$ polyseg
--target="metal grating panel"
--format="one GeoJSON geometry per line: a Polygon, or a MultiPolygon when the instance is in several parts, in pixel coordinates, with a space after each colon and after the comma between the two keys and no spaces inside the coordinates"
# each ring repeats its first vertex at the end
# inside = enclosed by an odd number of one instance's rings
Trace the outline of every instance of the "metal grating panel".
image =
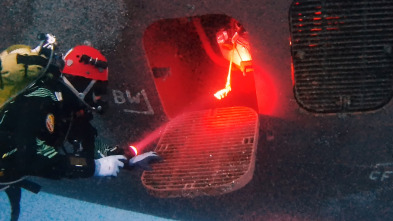
{"type": "Polygon", "coordinates": [[[246,107],[229,107],[188,113],[169,122],[155,150],[163,159],[162,163],[153,164],[153,171],[144,171],[142,178],[142,183],[152,195],[159,197],[191,197],[203,195],[215,195],[227,193],[240,188],[247,184],[252,178],[254,170],[256,149],[257,145],[259,127],[258,114],[253,110],[246,107]]]}
{"type": "Polygon", "coordinates": [[[293,63],[294,90],[295,96],[300,106],[312,112],[323,113],[354,112],[378,109],[390,101],[392,94],[393,62],[393,1],[371,0],[367,1],[363,0],[301,0],[293,2],[290,10],[291,48],[293,63]]]}

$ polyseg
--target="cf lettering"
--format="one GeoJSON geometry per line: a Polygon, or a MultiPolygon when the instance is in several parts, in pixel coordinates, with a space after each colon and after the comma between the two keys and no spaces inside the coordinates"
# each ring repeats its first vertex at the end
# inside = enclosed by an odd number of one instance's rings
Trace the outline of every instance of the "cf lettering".
{"type": "Polygon", "coordinates": [[[378,180],[381,175],[381,172],[377,171],[372,171],[369,176],[370,179],[376,181],[374,180],[378,180]]]}
{"type": "Polygon", "coordinates": [[[369,176],[370,179],[376,181],[384,181],[390,178],[391,178],[391,177],[393,173],[393,171],[382,171],[384,172],[378,171],[372,171],[369,176]]]}
{"type": "Polygon", "coordinates": [[[381,179],[381,181],[384,181],[386,179],[390,178],[390,177],[393,172],[393,171],[386,171],[382,174],[381,179]]]}

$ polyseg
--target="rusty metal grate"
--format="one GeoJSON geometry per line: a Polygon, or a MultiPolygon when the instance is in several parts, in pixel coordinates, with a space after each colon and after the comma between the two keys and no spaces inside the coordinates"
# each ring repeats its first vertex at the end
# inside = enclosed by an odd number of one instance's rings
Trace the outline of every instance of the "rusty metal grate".
{"type": "Polygon", "coordinates": [[[259,124],[257,113],[252,109],[245,107],[229,107],[188,113],[171,121],[166,127],[164,132],[157,145],[155,151],[164,158],[162,163],[153,164],[153,171],[144,171],[142,178],[142,182],[150,194],[159,197],[191,197],[203,195],[215,195],[227,193],[238,189],[247,184],[252,178],[254,170],[256,149],[258,140],[259,124]]]}
{"type": "Polygon", "coordinates": [[[366,1],[362,0],[300,0],[294,1],[290,9],[291,52],[293,61],[294,93],[299,105],[312,112],[323,113],[353,112],[375,110],[389,102],[392,96],[393,60],[393,1],[373,0],[366,1]]]}

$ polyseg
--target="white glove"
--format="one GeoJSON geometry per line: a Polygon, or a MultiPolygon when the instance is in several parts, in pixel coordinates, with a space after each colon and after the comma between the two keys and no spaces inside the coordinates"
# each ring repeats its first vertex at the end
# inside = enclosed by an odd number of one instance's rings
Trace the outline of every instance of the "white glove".
{"type": "Polygon", "coordinates": [[[124,167],[124,163],[119,160],[124,160],[128,159],[125,156],[121,155],[112,155],[95,160],[95,176],[117,176],[117,175],[119,171],[119,167],[124,167]]]}
{"type": "Polygon", "coordinates": [[[129,166],[138,166],[146,170],[152,170],[152,169],[148,164],[151,162],[149,161],[161,160],[161,157],[156,154],[158,153],[151,151],[136,156],[130,159],[129,162],[129,166]]]}

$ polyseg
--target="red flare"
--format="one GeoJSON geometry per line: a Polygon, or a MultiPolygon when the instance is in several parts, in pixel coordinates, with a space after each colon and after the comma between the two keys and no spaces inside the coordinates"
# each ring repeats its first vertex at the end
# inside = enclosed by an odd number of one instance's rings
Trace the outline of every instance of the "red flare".
{"type": "Polygon", "coordinates": [[[138,156],[138,151],[136,147],[131,145],[129,146],[131,150],[132,150],[136,157],[137,154],[138,156]]]}

